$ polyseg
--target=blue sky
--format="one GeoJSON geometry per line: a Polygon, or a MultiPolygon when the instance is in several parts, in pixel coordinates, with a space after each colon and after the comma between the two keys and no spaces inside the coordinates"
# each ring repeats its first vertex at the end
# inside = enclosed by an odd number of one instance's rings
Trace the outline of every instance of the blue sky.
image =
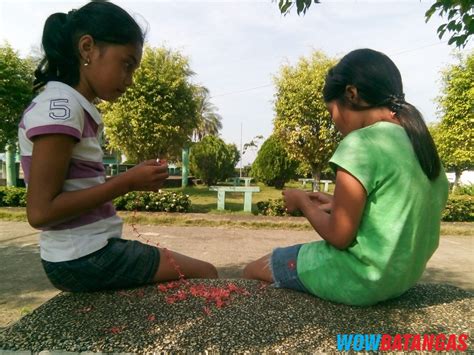
{"type": "MultiPolygon", "coordinates": [[[[236,1],[152,1],[114,1],[134,15],[139,22],[148,26],[147,44],[155,47],[163,45],[179,51],[190,59],[191,69],[196,73],[192,81],[202,84],[210,90],[212,101],[223,118],[223,129],[220,136],[227,142],[236,144],[240,148],[242,126],[242,140],[244,144],[257,135],[270,136],[273,127],[274,77],[282,64],[295,64],[300,56],[307,56],[314,50],[321,50],[331,56],[341,56],[356,48],[368,47],[387,53],[398,66],[404,80],[406,99],[419,108],[428,123],[437,119],[437,108],[434,100],[440,91],[440,70],[456,60],[452,56],[454,47],[447,45],[447,36],[442,40],[437,39],[436,28],[444,21],[436,15],[426,24],[424,14],[433,1],[419,0],[402,1],[364,0],[322,0],[322,4],[313,5],[305,16],[297,16],[296,10],[284,17],[280,14],[276,3],[270,0],[236,1]]],[[[26,55],[35,47],[39,47],[43,24],[49,14],[55,12],[65,12],[83,5],[87,1],[76,1],[0,0],[0,41],[7,40],[22,56],[26,55]]],[[[244,163],[250,162],[254,156],[253,151],[244,155],[244,163]]],[[[464,51],[474,49],[471,42],[464,51]]]]}

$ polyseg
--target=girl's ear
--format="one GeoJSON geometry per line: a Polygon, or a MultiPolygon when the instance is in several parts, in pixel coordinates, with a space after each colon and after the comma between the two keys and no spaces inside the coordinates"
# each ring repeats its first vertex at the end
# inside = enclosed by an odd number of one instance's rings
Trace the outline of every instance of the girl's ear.
{"type": "Polygon", "coordinates": [[[352,104],[357,104],[359,100],[358,93],[358,91],[356,87],[352,85],[347,85],[345,89],[345,97],[348,102],[352,104]]]}
{"type": "Polygon", "coordinates": [[[91,59],[93,50],[95,46],[95,44],[94,40],[92,36],[86,34],[81,37],[80,38],[78,42],[78,48],[80,56],[81,61],[81,65],[84,64],[88,65],[91,59]]]}

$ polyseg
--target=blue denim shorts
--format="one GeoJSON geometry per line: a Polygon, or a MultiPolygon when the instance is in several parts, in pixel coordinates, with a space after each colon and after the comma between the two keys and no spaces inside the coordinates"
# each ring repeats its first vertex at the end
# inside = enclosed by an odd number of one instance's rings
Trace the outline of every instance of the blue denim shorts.
{"type": "Polygon", "coordinates": [[[270,266],[274,282],[273,286],[277,288],[285,288],[307,293],[309,293],[300,280],[297,273],[297,258],[299,250],[303,244],[298,244],[292,246],[274,249],[270,259],[270,266]]]}
{"type": "Polygon", "coordinates": [[[86,292],[111,289],[120,289],[134,287],[151,283],[159,265],[160,259],[160,253],[158,248],[141,242],[117,238],[110,238],[106,246],[95,252],[75,260],[60,262],[50,262],[42,260],[43,267],[48,278],[55,287],[63,291],[78,292],[86,292]]]}

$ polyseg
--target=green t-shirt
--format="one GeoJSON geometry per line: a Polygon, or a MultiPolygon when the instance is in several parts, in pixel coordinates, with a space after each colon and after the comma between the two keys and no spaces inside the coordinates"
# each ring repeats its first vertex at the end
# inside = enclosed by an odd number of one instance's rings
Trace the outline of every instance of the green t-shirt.
{"type": "Polygon", "coordinates": [[[441,213],[446,203],[448,191],[448,182],[443,168],[436,180],[430,181],[422,171],[406,132],[401,126],[386,122],[379,122],[372,125],[352,132],[343,139],[330,161],[331,165],[334,169],[341,167],[354,176],[365,188],[367,195],[366,203],[356,237],[350,247],[344,250],[339,250],[325,241],[314,242],[303,245],[298,253],[297,266],[298,276],[306,288],[315,295],[324,299],[352,305],[369,305],[401,295],[418,281],[424,271],[427,262],[438,246],[439,240],[441,213]]]}

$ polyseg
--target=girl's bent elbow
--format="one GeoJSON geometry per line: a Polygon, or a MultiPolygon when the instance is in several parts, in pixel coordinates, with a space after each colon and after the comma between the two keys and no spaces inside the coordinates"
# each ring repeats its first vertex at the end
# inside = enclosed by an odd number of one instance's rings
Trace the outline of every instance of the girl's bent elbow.
{"type": "Polygon", "coordinates": [[[31,211],[33,210],[27,208],[27,219],[31,227],[35,228],[36,229],[40,229],[46,225],[46,221],[44,217],[41,212],[42,211],[31,211]]]}

